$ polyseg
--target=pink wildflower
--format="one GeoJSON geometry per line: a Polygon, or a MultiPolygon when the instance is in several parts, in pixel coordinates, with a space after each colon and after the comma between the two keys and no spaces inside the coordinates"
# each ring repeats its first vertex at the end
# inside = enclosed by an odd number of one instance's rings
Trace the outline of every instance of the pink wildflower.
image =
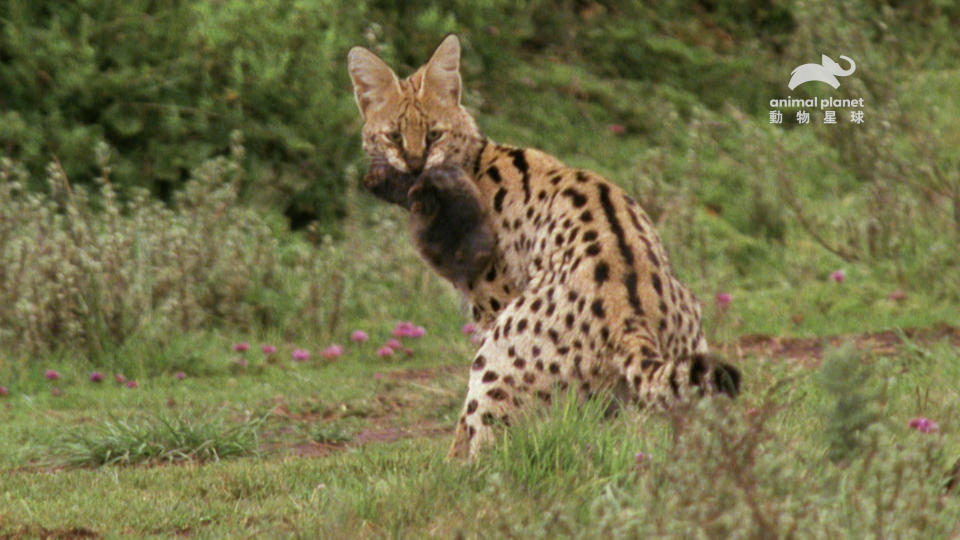
{"type": "Polygon", "coordinates": [[[135,389],[139,387],[138,383],[134,380],[130,380],[126,382],[126,387],[130,389],[135,389]]]}
{"type": "Polygon", "coordinates": [[[393,331],[393,336],[398,338],[403,337],[411,337],[415,338],[420,337],[426,334],[425,328],[421,326],[417,326],[410,322],[406,321],[398,322],[393,331]]]}
{"type": "Polygon", "coordinates": [[[308,360],[311,354],[307,350],[298,348],[293,350],[292,355],[293,360],[302,362],[308,360]]]}
{"type": "Polygon", "coordinates": [[[832,280],[838,283],[842,283],[845,279],[846,275],[844,270],[837,270],[832,272],[830,276],[832,280]]]}
{"type": "Polygon", "coordinates": [[[0,397],[8,395],[9,391],[5,386],[0,386],[0,397]]]}
{"type": "Polygon", "coordinates": [[[241,342],[234,345],[233,346],[233,350],[237,352],[241,352],[242,353],[250,349],[250,344],[247,342],[241,342]]]}
{"type": "Polygon", "coordinates": [[[395,339],[391,339],[386,342],[385,346],[390,348],[393,349],[399,349],[403,347],[402,343],[399,340],[395,339]]]}
{"type": "Polygon", "coordinates": [[[382,378],[382,373],[378,372],[376,372],[373,374],[373,378],[377,380],[383,379],[382,378]]]}
{"type": "Polygon", "coordinates": [[[180,371],[179,371],[175,373],[174,376],[177,380],[181,380],[185,379],[186,375],[184,372],[180,371]]]}
{"type": "Polygon", "coordinates": [[[337,358],[343,354],[344,352],[343,348],[339,345],[335,344],[328,347],[321,352],[321,356],[326,359],[333,359],[337,358]]]}
{"type": "Polygon", "coordinates": [[[45,372],[45,378],[49,380],[57,380],[61,378],[61,377],[60,373],[55,370],[51,369],[45,372]]]}
{"type": "Polygon", "coordinates": [[[887,298],[890,300],[899,302],[904,300],[907,298],[907,294],[900,289],[897,289],[887,295],[887,298]]]}
{"type": "Polygon", "coordinates": [[[412,332],[415,327],[412,322],[405,321],[401,321],[396,324],[392,334],[395,337],[410,337],[412,332]]]}
{"type": "Polygon", "coordinates": [[[114,377],[115,381],[119,384],[123,384],[126,380],[125,376],[121,374],[116,374],[114,377]]]}
{"type": "Polygon", "coordinates": [[[394,349],[388,346],[383,346],[377,350],[377,356],[380,357],[384,357],[393,355],[394,351],[394,349]]]}
{"type": "Polygon", "coordinates": [[[924,433],[928,433],[936,431],[940,428],[937,423],[925,417],[918,417],[909,421],[908,425],[912,428],[924,433]]]}
{"type": "Polygon", "coordinates": [[[363,343],[368,341],[369,337],[367,333],[361,330],[355,330],[351,335],[351,340],[357,343],[363,343]]]}
{"type": "Polygon", "coordinates": [[[720,309],[726,309],[732,302],[732,294],[724,292],[722,293],[718,293],[715,298],[715,302],[720,309]]]}
{"type": "Polygon", "coordinates": [[[465,323],[461,329],[461,332],[466,335],[468,335],[472,334],[476,332],[476,327],[474,323],[465,323]]]}
{"type": "Polygon", "coordinates": [[[104,375],[99,372],[95,371],[90,374],[89,379],[91,382],[98,383],[102,382],[104,378],[104,375]]]}
{"type": "Polygon", "coordinates": [[[266,344],[262,344],[264,345],[261,345],[261,351],[266,355],[270,355],[276,353],[277,349],[275,346],[266,344]]]}
{"type": "Polygon", "coordinates": [[[619,135],[625,132],[625,126],[624,126],[620,124],[612,124],[608,126],[608,128],[611,133],[619,135]]]}

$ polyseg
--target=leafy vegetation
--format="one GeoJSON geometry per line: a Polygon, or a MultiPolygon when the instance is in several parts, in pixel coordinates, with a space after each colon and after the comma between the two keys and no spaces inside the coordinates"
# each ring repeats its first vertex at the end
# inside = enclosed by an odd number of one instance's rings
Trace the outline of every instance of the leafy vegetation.
{"type": "Polygon", "coordinates": [[[960,368],[955,360],[960,339],[960,194],[957,7],[941,2],[795,2],[457,1],[443,7],[391,1],[39,2],[0,2],[0,501],[0,537],[54,536],[547,537],[957,537],[960,476],[960,368]],[[517,423],[474,465],[443,461],[465,386],[471,346],[458,296],[420,261],[406,239],[405,216],[355,189],[364,165],[344,58],[350,45],[368,45],[402,73],[416,68],[451,30],[463,39],[464,101],[494,140],[546,149],[571,165],[592,168],[624,186],[653,217],[678,273],[702,299],[709,342],[744,372],[744,391],[737,400],[711,399],[665,415],[628,410],[604,419],[604,403],[561,400],[517,423]],[[855,57],[858,68],[836,91],[805,84],[792,97],[865,98],[865,121],[802,125],[787,108],[782,126],[769,123],[770,99],[787,97],[790,70],[825,55],[855,57]],[[396,320],[425,326],[423,337],[392,335],[396,320]]]}

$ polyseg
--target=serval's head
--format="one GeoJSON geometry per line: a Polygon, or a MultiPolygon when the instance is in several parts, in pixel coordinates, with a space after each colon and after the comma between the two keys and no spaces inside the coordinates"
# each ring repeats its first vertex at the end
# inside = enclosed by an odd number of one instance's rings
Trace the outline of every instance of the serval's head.
{"type": "Polygon", "coordinates": [[[363,133],[363,149],[373,160],[373,167],[388,165],[397,171],[416,175],[425,169],[445,165],[467,168],[484,138],[472,117],[461,105],[461,80],[459,72],[460,45],[456,35],[449,35],[441,43],[427,63],[406,79],[400,80],[386,63],[369,50],[361,47],[353,47],[348,53],[348,67],[357,103],[364,120],[363,133]]]}

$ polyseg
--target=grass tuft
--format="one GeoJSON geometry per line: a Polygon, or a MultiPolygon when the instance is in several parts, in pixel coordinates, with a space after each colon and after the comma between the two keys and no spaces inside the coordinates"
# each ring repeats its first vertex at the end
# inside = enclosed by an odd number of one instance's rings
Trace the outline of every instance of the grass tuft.
{"type": "Polygon", "coordinates": [[[609,401],[598,397],[584,401],[573,392],[554,394],[560,397],[549,408],[531,411],[510,427],[490,454],[491,467],[506,475],[515,483],[535,492],[541,492],[549,486],[555,487],[579,484],[585,486],[615,483],[632,473],[636,451],[633,437],[624,436],[623,423],[605,421],[605,414],[609,401]]]}
{"type": "Polygon", "coordinates": [[[186,462],[215,462],[227,458],[259,454],[259,430],[267,416],[246,418],[239,423],[230,424],[221,416],[203,420],[184,417],[155,416],[145,419],[108,420],[91,430],[70,434],[55,442],[49,452],[53,464],[77,467],[112,465],[160,464],[186,462]]]}

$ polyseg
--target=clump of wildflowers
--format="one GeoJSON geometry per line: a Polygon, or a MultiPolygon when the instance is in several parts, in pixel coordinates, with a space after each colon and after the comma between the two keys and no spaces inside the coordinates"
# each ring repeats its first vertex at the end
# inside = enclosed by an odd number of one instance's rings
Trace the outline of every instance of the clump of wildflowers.
{"type": "Polygon", "coordinates": [[[293,350],[291,355],[292,359],[299,362],[303,362],[308,360],[310,356],[310,352],[304,349],[297,348],[293,350]]]}
{"type": "Polygon", "coordinates": [[[337,344],[335,344],[326,348],[321,352],[321,356],[326,359],[330,360],[335,359],[341,356],[344,352],[343,347],[337,344]]]}
{"type": "Polygon", "coordinates": [[[938,431],[939,427],[937,423],[925,417],[920,417],[909,420],[908,426],[922,433],[929,433],[938,431]]]}
{"type": "Polygon", "coordinates": [[[397,338],[406,337],[418,338],[426,334],[426,331],[424,327],[415,325],[411,322],[407,321],[402,321],[397,323],[393,331],[393,336],[397,338]]]}

